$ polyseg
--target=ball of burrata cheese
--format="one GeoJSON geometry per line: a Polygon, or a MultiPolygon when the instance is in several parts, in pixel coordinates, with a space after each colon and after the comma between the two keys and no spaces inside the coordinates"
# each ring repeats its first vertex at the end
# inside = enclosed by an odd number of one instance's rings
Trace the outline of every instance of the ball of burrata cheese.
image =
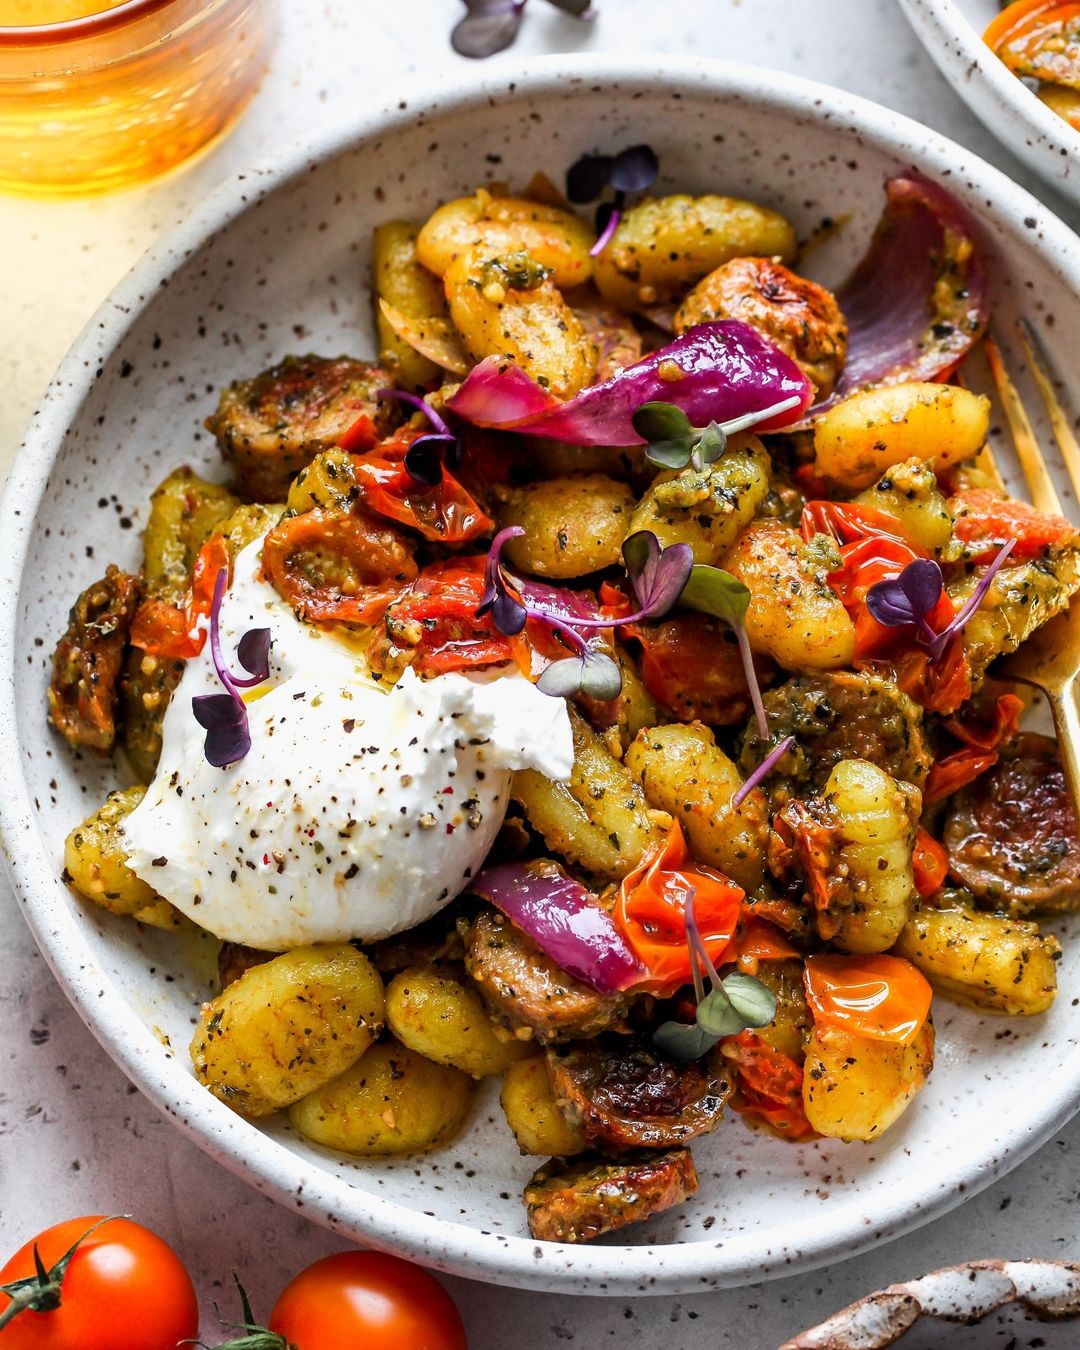
{"type": "Polygon", "coordinates": [[[573,762],[572,734],[564,700],[546,696],[519,672],[489,671],[419,679],[410,669],[388,690],[372,679],[361,651],[346,637],[302,623],[259,574],[260,540],[240,553],[218,619],[224,661],[229,663],[244,632],[262,626],[271,630],[270,678],[245,694],[252,747],[241,761],[222,769],[211,766],[204,754],[205,733],[192,712],[192,697],[222,691],[207,642],[201,655],[189,662],[165,716],[160,764],[143,800],[123,825],[129,866],[177,909],[221,939],[274,952],[309,943],[380,939],[418,925],[450,902],[480,869],[504,818],[513,770],[531,767],[554,779],[567,779],[573,762]]]}

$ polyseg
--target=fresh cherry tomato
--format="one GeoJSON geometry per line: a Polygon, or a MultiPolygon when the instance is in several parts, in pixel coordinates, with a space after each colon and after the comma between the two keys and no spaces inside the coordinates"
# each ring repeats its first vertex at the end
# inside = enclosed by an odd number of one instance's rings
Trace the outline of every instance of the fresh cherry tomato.
{"type": "MultiPolygon", "coordinates": [[[[59,1305],[47,1311],[22,1310],[0,1329],[0,1350],[176,1350],[177,1344],[198,1334],[198,1305],[192,1282],[176,1254],[162,1239],[143,1227],[126,1219],[91,1216],[71,1220],[49,1227],[17,1251],[0,1270],[0,1283],[5,1286],[35,1275],[35,1246],[45,1268],[51,1272],[74,1244],[78,1244],[58,1284],[59,1305]]],[[[10,1311],[11,1299],[0,1293],[0,1320],[10,1311]]]]}
{"type": "MultiPolygon", "coordinates": [[[[484,594],[486,557],[478,555],[453,559],[426,567],[415,581],[388,609],[385,616],[388,643],[404,651],[412,649],[414,670],[439,673],[515,661],[527,671],[529,667],[528,644],[524,636],[507,637],[496,630],[489,615],[478,618],[476,612],[484,594]]],[[[386,643],[381,640],[372,646],[371,659],[378,666],[386,643]]]]}
{"type": "Polygon", "coordinates": [[[722,1041],[722,1053],[735,1070],[735,1090],[731,1100],[732,1109],[762,1122],[778,1133],[793,1140],[804,1139],[815,1133],[806,1117],[803,1102],[803,1068],[795,1060],[771,1046],[755,1033],[748,1030],[722,1041]]]}
{"type": "Polygon", "coordinates": [[[458,1309],[441,1285],[424,1270],[398,1258],[374,1252],[354,1251],[328,1257],[303,1270],[284,1290],[271,1313],[268,1328],[284,1337],[295,1350],[468,1350],[464,1328],[458,1309]]]}
{"type": "Polygon", "coordinates": [[[1052,547],[1077,538],[1077,528],[1064,517],[1042,513],[1029,504],[1018,499],[1001,497],[986,489],[967,489],[950,497],[949,508],[955,519],[954,536],[964,544],[980,549],[972,556],[976,563],[989,563],[1010,539],[1015,539],[1016,543],[1009,557],[1009,565],[1041,557],[1052,547]]]}
{"type": "Polygon", "coordinates": [[[411,444],[422,433],[406,428],[367,453],[353,458],[354,469],[363,505],[371,511],[414,529],[427,539],[447,544],[463,543],[494,531],[494,523],[457,479],[444,467],[438,485],[426,487],[416,482],[404,468],[405,456],[411,444]]]}
{"type": "Polygon", "coordinates": [[[932,995],[931,987],[919,970],[909,961],[885,954],[845,955],[819,954],[807,958],[804,975],[807,999],[817,1024],[831,1024],[868,1039],[906,1045],[916,1038],[929,1013],[932,995]]]}
{"type": "Polygon", "coordinates": [[[363,512],[339,512],[318,508],[281,520],[264,538],[261,566],[268,580],[306,622],[373,625],[381,619],[389,603],[417,576],[417,567],[402,535],[363,512]]]}
{"type": "Polygon", "coordinates": [[[947,877],[949,861],[947,849],[920,825],[917,832],[913,856],[913,867],[915,887],[920,897],[927,898],[937,893],[943,886],[947,877]]]}
{"type": "Polygon", "coordinates": [[[664,843],[648,851],[637,867],[622,880],[612,917],[631,948],[650,974],[635,989],[671,993],[693,977],[686,931],[685,909],[688,890],[694,888],[694,917],[712,962],[718,965],[732,940],[741,914],[744,891],[719,872],[690,859],[681,827],[676,819],[664,843]]]}
{"type": "Polygon", "coordinates": [[[226,541],[222,535],[213,533],[200,550],[195,561],[191,582],[182,605],[178,606],[160,599],[146,599],[135,613],[131,631],[131,643],[151,655],[172,659],[190,659],[202,652],[208,629],[198,622],[210,615],[217,576],[221,570],[230,568],[230,558],[226,541]]]}

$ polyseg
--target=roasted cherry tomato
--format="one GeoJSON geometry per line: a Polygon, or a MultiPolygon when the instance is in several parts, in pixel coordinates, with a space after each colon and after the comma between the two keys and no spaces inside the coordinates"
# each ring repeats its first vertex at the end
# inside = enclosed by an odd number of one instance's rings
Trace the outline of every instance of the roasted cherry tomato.
{"type": "Polygon", "coordinates": [[[452,1299],[435,1279],[420,1268],[395,1257],[375,1252],[354,1251],[328,1257],[303,1270],[283,1291],[272,1312],[268,1326],[297,1350],[464,1350],[467,1346],[462,1320],[452,1299]]]}
{"type": "Polygon", "coordinates": [[[157,599],[148,599],[141,604],[135,614],[131,630],[131,643],[151,655],[172,659],[190,659],[202,651],[208,629],[199,621],[209,618],[218,573],[231,565],[226,541],[222,535],[214,534],[204,543],[197,556],[190,584],[182,607],[157,599]]]}
{"type": "Polygon", "coordinates": [[[944,846],[920,826],[917,832],[912,862],[915,886],[920,897],[927,898],[937,893],[944,885],[948,872],[948,853],[944,846]]]}
{"type": "Polygon", "coordinates": [[[735,1070],[735,1090],[730,1103],[733,1109],[765,1124],[784,1137],[796,1140],[814,1136],[814,1131],[806,1118],[803,1102],[803,1069],[791,1057],[773,1048],[754,1032],[748,1030],[722,1041],[722,1054],[735,1070]]]}
{"type": "Polygon", "coordinates": [[[816,533],[830,533],[838,543],[845,544],[857,539],[874,536],[893,539],[912,547],[900,521],[894,516],[879,509],[854,503],[828,500],[810,500],[804,505],[799,526],[804,540],[809,543],[816,533]]]}
{"type": "Polygon", "coordinates": [[[973,562],[989,563],[1009,540],[1015,539],[1016,543],[1009,557],[1009,565],[1042,557],[1053,547],[1078,538],[1078,529],[1063,517],[1045,514],[1022,500],[1002,497],[986,489],[967,489],[956,494],[949,500],[949,508],[955,519],[954,536],[973,549],[973,562]]]}
{"type": "Polygon", "coordinates": [[[0,1350],[176,1350],[177,1344],[197,1336],[199,1319],[196,1294],[189,1276],[173,1250],[156,1234],[126,1219],[89,1216],[73,1219],[48,1228],[17,1251],[0,1270],[0,1284],[7,1286],[36,1276],[35,1248],[45,1269],[59,1279],[53,1296],[41,1299],[46,1311],[34,1311],[32,1306],[12,1315],[12,1299],[0,1293],[0,1350]],[[75,1249],[65,1270],[55,1270],[74,1245],[75,1249]]]}
{"type": "Polygon", "coordinates": [[[958,714],[947,719],[943,725],[955,737],[965,743],[961,748],[937,760],[931,768],[923,793],[924,806],[946,798],[973,781],[997,762],[999,748],[1017,734],[1024,701],[1014,695],[1006,694],[996,700],[993,722],[989,725],[980,725],[958,714]]]}
{"type": "Polygon", "coordinates": [[[931,987],[919,970],[908,960],[884,954],[862,955],[819,954],[807,958],[804,976],[806,995],[816,1023],[836,1025],[864,1038],[900,1044],[909,1044],[916,1038],[929,1013],[932,995],[931,987]]]}
{"type": "Polygon", "coordinates": [[[1010,70],[1018,75],[1038,79],[1076,89],[1080,87],[1080,3],[1064,3],[1060,0],[1016,0],[996,16],[984,32],[984,39],[1010,70]]]}
{"type": "Polygon", "coordinates": [[[648,851],[637,867],[622,880],[612,917],[636,956],[649,972],[648,978],[634,988],[645,991],[671,993],[693,978],[686,931],[685,908],[688,891],[694,889],[694,917],[713,964],[719,964],[733,937],[741,914],[744,891],[719,872],[690,859],[680,824],[675,820],[664,843],[648,851]]]}
{"type": "Polygon", "coordinates": [[[529,648],[524,636],[506,637],[495,629],[489,616],[475,616],[485,590],[485,556],[469,556],[430,565],[386,612],[386,629],[389,640],[397,649],[414,652],[412,663],[416,670],[437,673],[515,661],[527,671],[529,667],[529,648]]]}
{"type": "Polygon", "coordinates": [[[956,634],[950,641],[941,660],[931,664],[927,651],[912,647],[891,655],[890,662],[893,666],[897,684],[903,692],[929,711],[945,714],[954,713],[972,694],[971,668],[964,649],[962,634],[956,634]]]}
{"type": "Polygon", "coordinates": [[[353,458],[355,474],[364,506],[371,511],[414,529],[427,539],[448,544],[462,543],[493,532],[494,523],[457,479],[444,466],[440,482],[436,486],[426,487],[416,482],[404,468],[405,454],[421,432],[406,428],[367,453],[353,458]]]}
{"type": "Polygon", "coordinates": [[[316,623],[375,624],[383,616],[389,603],[417,576],[417,566],[402,535],[362,512],[338,512],[320,508],[282,519],[265,537],[262,554],[262,571],[281,596],[292,605],[303,620],[316,623]]]}
{"type": "Polygon", "coordinates": [[[771,923],[753,916],[746,916],[725,956],[725,960],[734,960],[743,968],[761,961],[778,960],[800,957],[801,953],[790,943],[782,930],[771,923]]]}

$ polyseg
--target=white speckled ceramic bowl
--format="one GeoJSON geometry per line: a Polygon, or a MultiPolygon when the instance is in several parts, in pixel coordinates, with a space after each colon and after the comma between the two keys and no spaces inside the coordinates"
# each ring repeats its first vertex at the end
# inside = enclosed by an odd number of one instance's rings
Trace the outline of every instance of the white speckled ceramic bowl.
{"type": "Polygon", "coordinates": [[[880,1350],[894,1346],[909,1350],[988,1350],[992,1346],[1018,1350],[1020,1346],[1043,1347],[1047,1350],[1075,1350],[1078,1340],[1076,1321],[1080,1318],[1080,1266],[1070,1262],[1029,1260],[1021,1261],[977,1261],[951,1267],[869,1294],[819,1325],[786,1342],[779,1350],[880,1350]]]}
{"type": "Polygon", "coordinates": [[[29,924],[83,1018],[134,1081],[212,1155],[288,1205],[343,1232],[454,1272],[525,1287],[596,1294],[686,1292],[750,1282],[840,1258],[925,1222],[1012,1167],[1070,1117],[1080,1100],[1080,941],[1068,946],[1061,973],[1065,994],[1050,1015],[1030,1022],[987,1020],[944,1003],[938,1012],[939,1062],[926,1092],[880,1144],[789,1146],[733,1120],[694,1147],[702,1186],[693,1202],[615,1240],[576,1249],[529,1240],[520,1195],[534,1163],[518,1156],[489,1082],[461,1139],[440,1154],[395,1162],[351,1161],[299,1141],[282,1121],[257,1126],[236,1116],[194,1083],[185,1051],[199,1002],[208,995],[214,943],[191,947],[79,903],[60,882],[62,838],[116,783],[113,766],[73,757],[45,727],[45,691],[51,650],[74,595],[112,560],[134,566],[151,487],[179,462],[217,473],[215,447],[199,426],[223,381],[259,370],[288,350],[372,351],[367,270],[371,226],[394,216],[422,217],[438,201],[493,177],[524,181],[538,167],[557,180],[581,151],[649,140],[660,152],[664,189],[732,190],[787,211],[805,236],[826,217],[850,217],[814,259],[814,272],[834,284],[862,249],[881,208],[883,178],[912,162],[947,185],[981,218],[1002,325],[1023,308],[1072,353],[1080,346],[1080,242],[1057,220],[993,169],[921,126],[836,90],[760,70],[701,61],[557,58],[515,74],[496,68],[319,135],[227,184],[116,289],[67,357],[33,423],[4,499],[0,533],[0,809],[9,868],[29,924]]]}
{"type": "Polygon", "coordinates": [[[1073,130],[998,60],[982,40],[982,33],[1001,8],[997,0],[899,0],[919,38],[948,81],[985,125],[1025,163],[1070,199],[1080,204],[1080,133],[1073,130]]]}

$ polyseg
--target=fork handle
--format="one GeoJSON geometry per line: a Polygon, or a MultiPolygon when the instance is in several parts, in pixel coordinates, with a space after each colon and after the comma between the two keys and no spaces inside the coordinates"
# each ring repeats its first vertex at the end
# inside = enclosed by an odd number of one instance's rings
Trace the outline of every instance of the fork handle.
{"type": "Polygon", "coordinates": [[[1080,822],[1080,710],[1075,682],[1070,680],[1060,691],[1046,692],[1056,731],[1058,746],[1066,784],[1073,803],[1075,819],[1080,822]]]}

